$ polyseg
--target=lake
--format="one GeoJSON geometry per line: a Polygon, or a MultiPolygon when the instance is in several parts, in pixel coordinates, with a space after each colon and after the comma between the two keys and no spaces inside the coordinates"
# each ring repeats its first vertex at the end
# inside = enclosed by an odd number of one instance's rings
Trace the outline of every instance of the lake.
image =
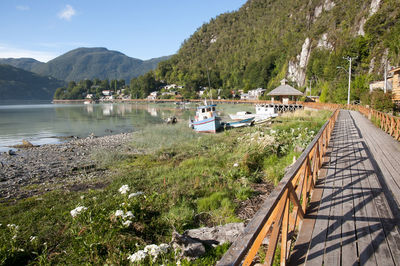
{"type": "MultiPolygon", "coordinates": [[[[177,108],[177,106],[172,104],[148,104],[126,103],[80,104],[53,104],[45,102],[0,102],[0,152],[8,151],[12,145],[21,144],[23,139],[30,141],[33,145],[51,144],[60,143],[70,136],[74,136],[82,138],[90,135],[101,136],[135,131],[150,124],[156,124],[163,123],[165,118],[175,115],[181,121],[188,121],[190,116],[194,117],[195,109],[195,105],[191,104],[185,109],[177,108]]],[[[226,105],[218,105],[218,109],[222,111],[222,115],[240,110],[248,110],[255,109],[250,106],[240,105],[226,105]]]]}

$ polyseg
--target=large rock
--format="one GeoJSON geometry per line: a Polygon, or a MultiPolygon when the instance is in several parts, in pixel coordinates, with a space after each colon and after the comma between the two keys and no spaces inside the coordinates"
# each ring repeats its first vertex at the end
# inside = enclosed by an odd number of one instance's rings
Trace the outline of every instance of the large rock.
{"type": "Polygon", "coordinates": [[[184,234],[192,238],[201,240],[203,242],[214,245],[218,245],[222,244],[226,242],[230,242],[230,243],[234,242],[239,235],[244,231],[244,223],[231,223],[225,225],[213,227],[206,227],[195,229],[185,231],[184,234]]]}
{"type": "Polygon", "coordinates": [[[175,250],[181,250],[180,256],[186,258],[190,260],[201,256],[205,254],[205,245],[214,246],[222,244],[226,242],[234,242],[239,235],[244,231],[244,223],[231,223],[225,225],[213,227],[205,227],[196,229],[186,230],[182,235],[176,232],[173,233],[172,238],[171,244],[175,250]]]}

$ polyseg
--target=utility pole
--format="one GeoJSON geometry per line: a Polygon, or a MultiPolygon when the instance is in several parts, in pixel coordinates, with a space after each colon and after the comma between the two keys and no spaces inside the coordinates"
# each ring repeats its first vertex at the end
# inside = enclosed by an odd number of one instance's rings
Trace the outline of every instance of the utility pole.
{"type": "Polygon", "coordinates": [[[384,73],[384,92],[386,95],[387,89],[387,59],[385,60],[384,73]]]}
{"type": "Polygon", "coordinates": [[[348,94],[347,105],[351,104],[350,103],[350,96],[351,80],[351,72],[352,64],[352,60],[356,59],[358,57],[353,58],[348,56],[349,57],[344,57],[345,60],[349,61],[349,72],[348,70],[349,76],[348,90],[348,94]]]}

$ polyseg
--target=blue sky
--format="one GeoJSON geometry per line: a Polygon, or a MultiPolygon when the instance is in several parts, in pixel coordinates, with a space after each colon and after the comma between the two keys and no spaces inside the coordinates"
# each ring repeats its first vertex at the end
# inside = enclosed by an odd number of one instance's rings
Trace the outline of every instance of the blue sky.
{"type": "Polygon", "coordinates": [[[105,47],[111,50],[117,50],[131,57],[142,59],[147,59],[176,53],[182,42],[204,23],[222,13],[238,10],[247,0],[116,0],[112,1],[100,0],[74,0],[68,1],[58,0],[0,0],[0,58],[10,58],[30,57],[45,62],[70,50],[80,47],[105,47]]]}

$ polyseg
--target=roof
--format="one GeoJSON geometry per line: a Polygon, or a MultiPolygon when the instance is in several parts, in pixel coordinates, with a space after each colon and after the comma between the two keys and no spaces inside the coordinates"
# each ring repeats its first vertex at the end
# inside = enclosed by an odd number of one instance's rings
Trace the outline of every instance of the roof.
{"type": "Polygon", "coordinates": [[[395,72],[399,70],[400,70],[400,67],[396,67],[398,68],[394,68],[390,70],[389,69],[389,74],[391,72],[395,72]]]}
{"type": "Polygon", "coordinates": [[[276,88],[267,94],[269,96],[303,96],[304,94],[289,85],[285,84],[286,85],[281,85],[276,88]]]}

